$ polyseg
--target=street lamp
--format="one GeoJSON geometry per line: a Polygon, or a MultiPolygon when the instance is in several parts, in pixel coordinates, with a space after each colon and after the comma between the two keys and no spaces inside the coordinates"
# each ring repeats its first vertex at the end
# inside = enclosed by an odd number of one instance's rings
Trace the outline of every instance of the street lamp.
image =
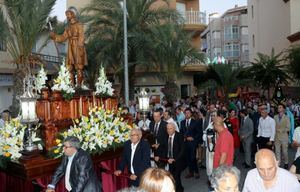
{"type": "Polygon", "coordinates": [[[139,106],[139,111],[141,111],[143,115],[143,125],[142,129],[144,130],[148,129],[147,125],[146,124],[146,119],[147,121],[146,114],[149,110],[149,103],[150,99],[149,94],[144,90],[146,89],[142,89],[142,91],[140,92],[138,96],[139,106]]]}
{"type": "Polygon", "coordinates": [[[211,21],[211,17],[215,15],[218,15],[218,13],[216,12],[212,13],[210,13],[208,18],[209,26],[210,41],[210,63],[212,63],[212,36],[211,21]]]}
{"type": "Polygon", "coordinates": [[[32,125],[37,123],[40,120],[37,118],[36,109],[36,103],[37,97],[34,93],[33,91],[33,87],[34,77],[30,76],[26,76],[23,81],[23,90],[24,94],[19,97],[21,108],[21,123],[24,123],[28,125],[26,142],[24,148],[24,150],[30,152],[36,150],[37,150],[37,146],[33,143],[32,138],[32,125]]]}

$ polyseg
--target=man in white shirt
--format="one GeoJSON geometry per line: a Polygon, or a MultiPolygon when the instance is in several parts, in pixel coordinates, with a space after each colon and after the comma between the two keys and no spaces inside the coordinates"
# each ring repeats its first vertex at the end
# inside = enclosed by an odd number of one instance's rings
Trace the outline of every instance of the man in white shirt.
{"type": "Polygon", "coordinates": [[[276,127],[275,129],[276,125],[275,120],[268,115],[267,109],[268,108],[264,107],[262,108],[261,109],[261,116],[259,120],[258,131],[257,137],[258,147],[259,149],[266,148],[272,149],[274,140],[275,139],[276,127]]]}
{"type": "Polygon", "coordinates": [[[267,149],[262,149],[256,153],[255,157],[255,161],[256,167],[248,172],[244,185],[243,192],[300,192],[300,185],[295,175],[282,168],[278,167],[278,162],[275,157],[275,154],[271,150],[267,149]]]}
{"type": "Polygon", "coordinates": [[[296,154],[295,155],[295,159],[300,156],[300,126],[298,126],[295,130],[294,132],[292,146],[296,148],[297,150],[296,154]]]}
{"type": "Polygon", "coordinates": [[[163,114],[164,120],[168,123],[173,123],[175,127],[175,129],[178,133],[179,131],[178,124],[176,122],[171,116],[171,112],[168,110],[166,110],[163,114]]]}
{"type": "Polygon", "coordinates": [[[139,186],[139,179],[141,175],[146,169],[150,167],[150,146],[148,142],[142,139],[142,134],[141,130],[136,128],[132,128],[130,134],[130,140],[126,141],[124,144],[122,158],[117,170],[113,173],[117,176],[119,176],[124,170],[126,166],[130,173],[130,177],[129,179],[130,185],[135,186],[139,186]]]}

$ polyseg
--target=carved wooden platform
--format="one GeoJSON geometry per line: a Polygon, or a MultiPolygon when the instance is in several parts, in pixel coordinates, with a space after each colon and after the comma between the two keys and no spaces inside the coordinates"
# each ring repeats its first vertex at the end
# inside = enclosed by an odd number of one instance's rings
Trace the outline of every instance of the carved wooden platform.
{"type": "Polygon", "coordinates": [[[42,98],[37,101],[36,109],[38,118],[39,118],[42,125],[41,129],[42,133],[43,140],[45,141],[45,147],[47,151],[51,149],[55,144],[55,139],[58,133],[59,132],[70,127],[73,123],[72,120],[77,119],[84,115],[84,116],[88,115],[89,109],[96,106],[100,107],[101,106],[108,110],[117,109],[117,98],[102,98],[94,95],[92,91],[82,91],[80,92],[76,92],[74,96],[71,100],[64,100],[60,92],[43,93],[42,98]]]}

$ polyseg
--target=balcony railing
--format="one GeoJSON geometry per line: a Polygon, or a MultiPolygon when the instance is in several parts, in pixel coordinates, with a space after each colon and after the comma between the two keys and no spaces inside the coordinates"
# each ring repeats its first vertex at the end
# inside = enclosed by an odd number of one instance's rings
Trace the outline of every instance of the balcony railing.
{"type": "Polygon", "coordinates": [[[31,53],[36,56],[37,56],[42,60],[43,60],[44,63],[45,61],[46,66],[43,66],[47,69],[45,70],[57,70],[59,67],[63,59],[62,55],[60,58],[55,56],[48,55],[36,53],[31,53]]]}
{"type": "Polygon", "coordinates": [[[184,24],[206,24],[206,14],[205,12],[195,11],[185,11],[183,12],[179,12],[182,16],[184,20],[184,24]]]}

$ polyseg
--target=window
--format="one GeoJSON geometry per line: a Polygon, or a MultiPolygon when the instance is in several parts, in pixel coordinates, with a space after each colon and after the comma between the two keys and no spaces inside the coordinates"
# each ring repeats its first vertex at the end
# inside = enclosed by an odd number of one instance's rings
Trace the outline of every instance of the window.
{"type": "Polygon", "coordinates": [[[252,46],[254,49],[255,45],[255,37],[253,33],[252,38],[252,46]]]}
{"type": "Polygon", "coordinates": [[[186,7],[185,3],[178,3],[177,1],[176,6],[176,10],[181,13],[186,11],[186,7]]]}
{"type": "Polygon", "coordinates": [[[220,39],[221,38],[221,34],[220,31],[213,31],[212,37],[215,39],[220,39]]]}
{"type": "Polygon", "coordinates": [[[226,45],[225,43],[224,52],[224,56],[227,57],[239,57],[240,53],[240,47],[238,43],[227,43],[226,45]]]}
{"type": "Polygon", "coordinates": [[[241,34],[244,35],[248,35],[248,27],[241,27],[241,34]]]}
{"type": "Polygon", "coordinates": [[[249,52],[249,48],[248,44],[243,44],[242,47],[242,53],[248,53],[249,52]]]}
{"type": "Polygon", "coordinates": [[[0,41],[0,51],[6,51],[7,50],[6,43],[4,41],[0,41]]]}
{"type": "Polygon", "coordinates": [[[254,17],[254,8],[252,4],[251,9],[251,14],[253,20],[254,17]]]}
{"type": "Polygon", "coordinates": [[[238,39],[239,37],[239,27],[235,25],[231,26],[225,26],[224,29],[224,39],[227,40],[238,39]]]}

